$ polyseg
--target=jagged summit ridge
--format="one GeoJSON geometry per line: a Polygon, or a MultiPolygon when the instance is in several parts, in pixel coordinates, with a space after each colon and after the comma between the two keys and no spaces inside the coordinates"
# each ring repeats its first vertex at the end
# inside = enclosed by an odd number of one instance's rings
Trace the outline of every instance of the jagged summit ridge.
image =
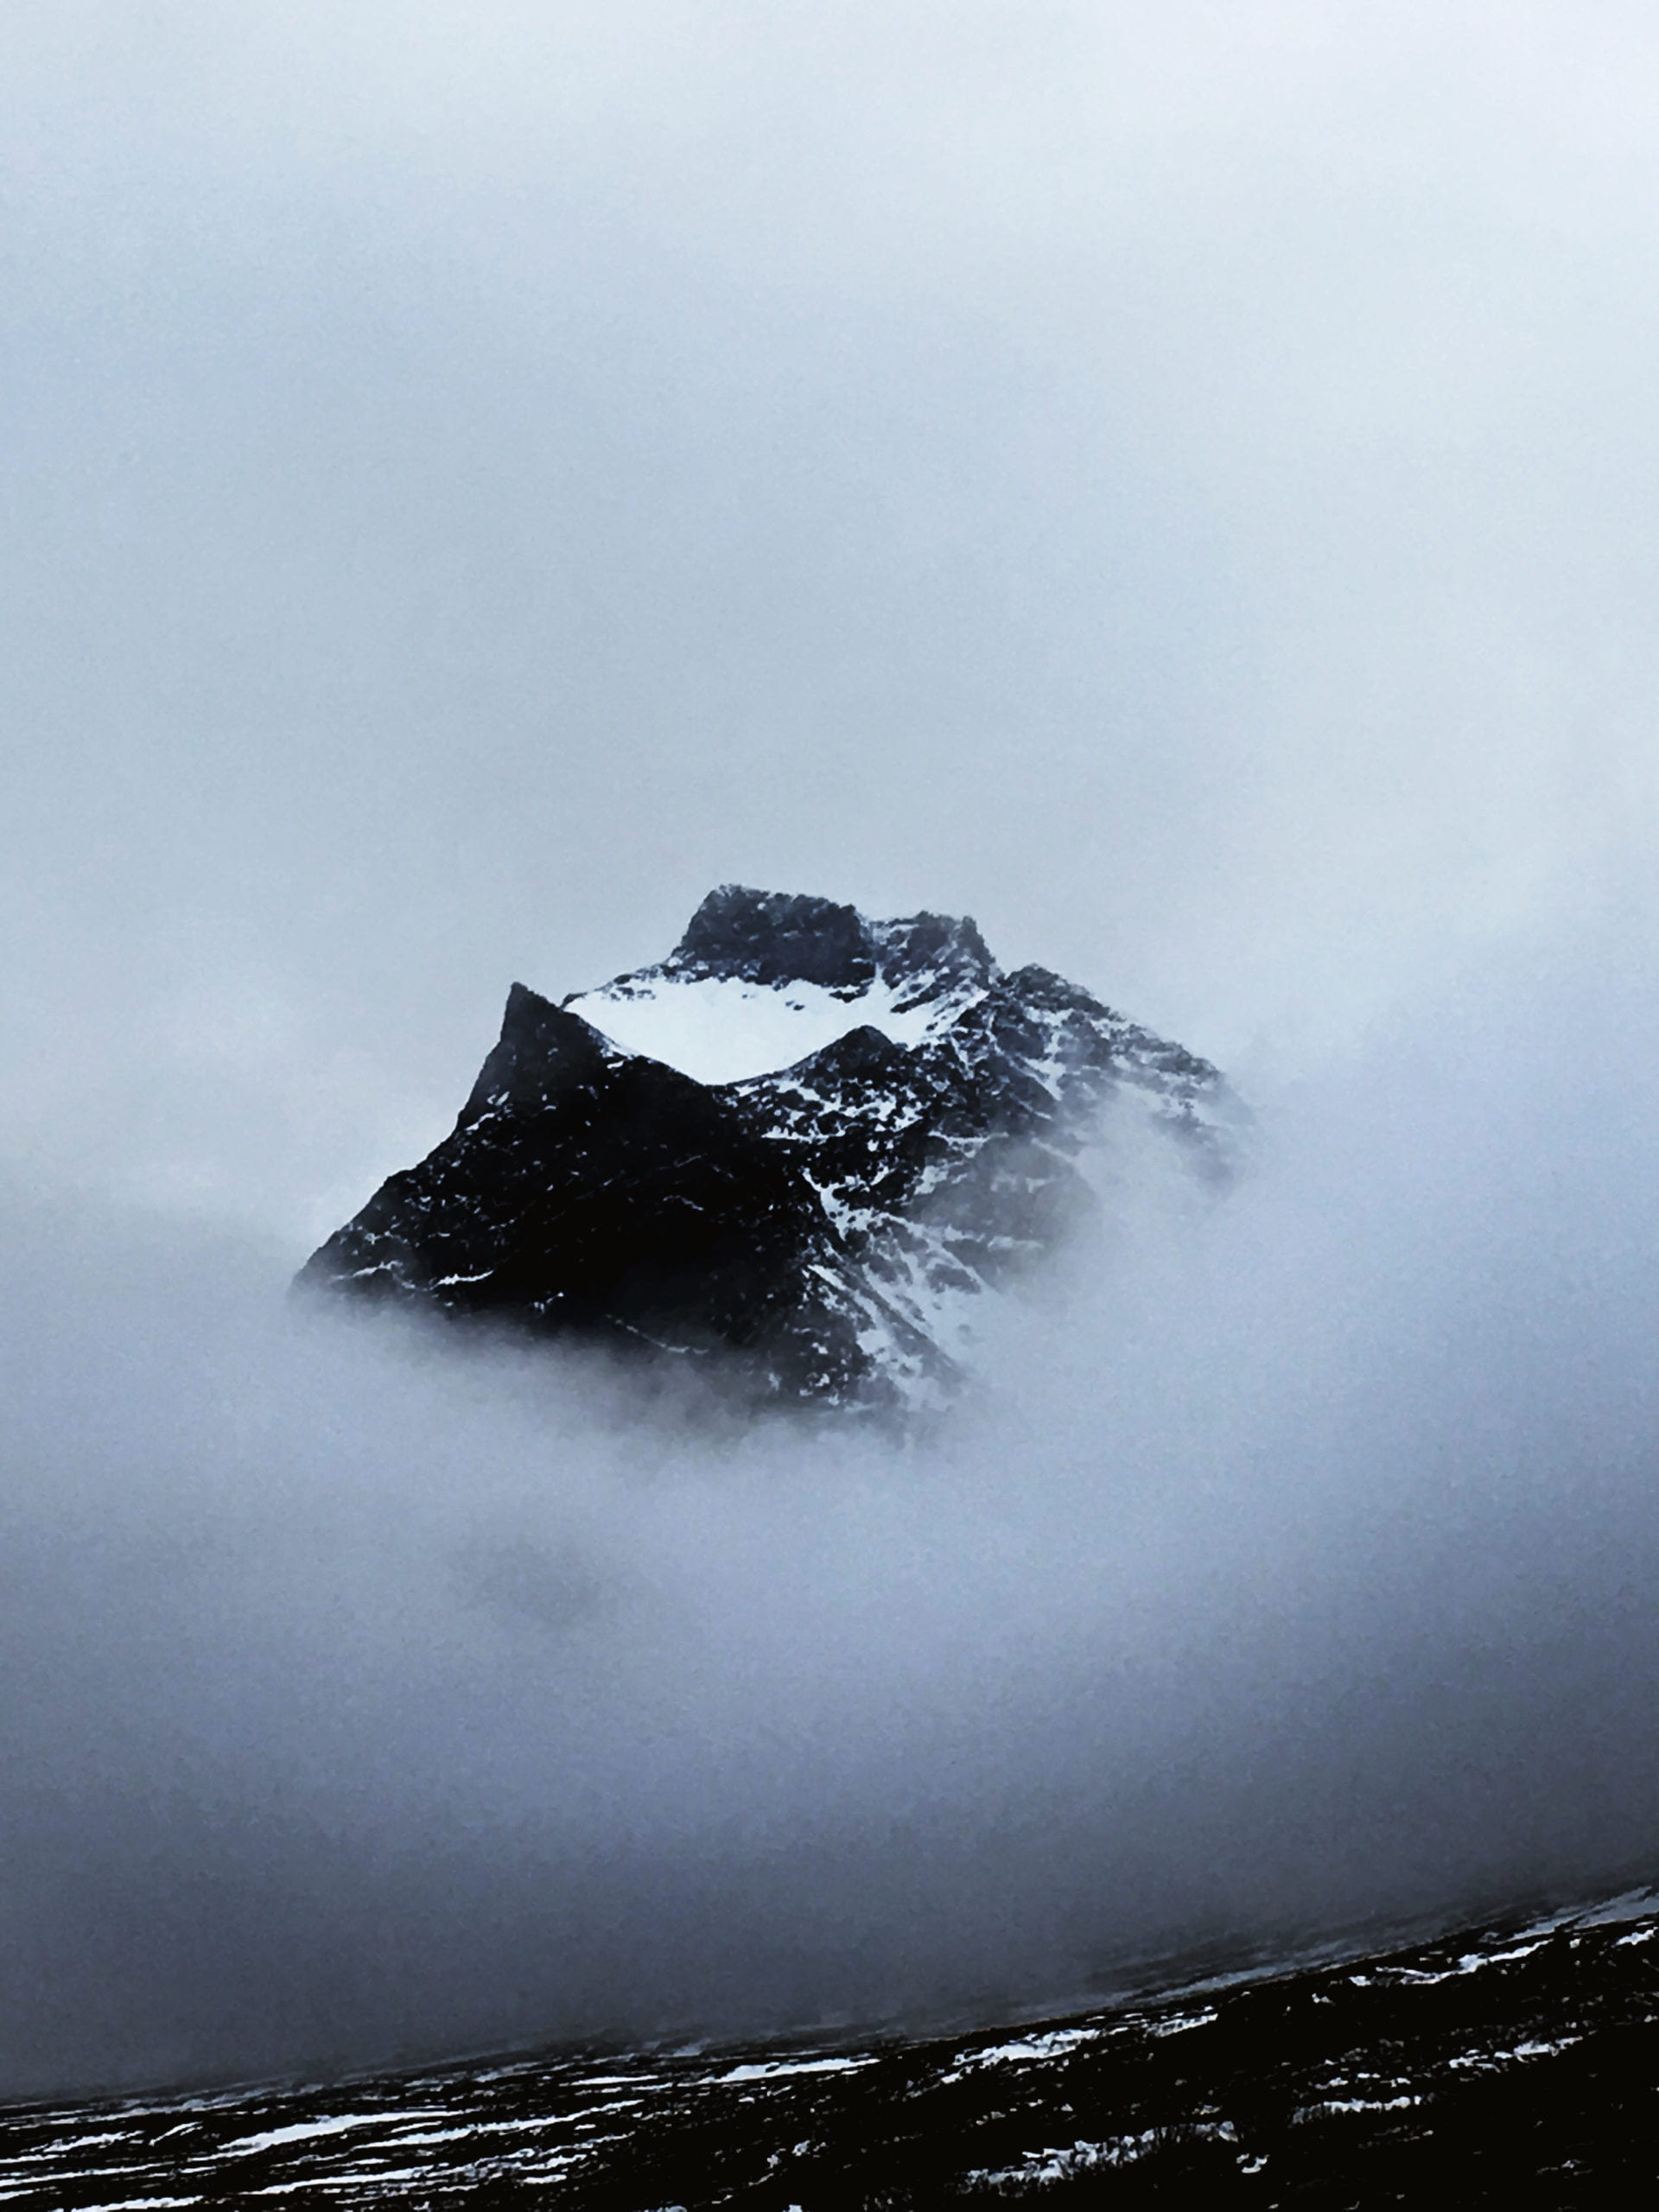
{"type": "Polygon", "coordinates": [[[864,1407],[915,1407],[946,1397],[957,1378],[977,1301],[1052,1249],[1093,1198],[1075,1163],[1119,1097],[1137,1098],[1200,1174],[1224,1172],[1236,1109],[1216,1069],[1040,967],[1001,972],[971,920],[928,913],[879,921],[827,899],[725,885],[708,895],[669,958],[556,1003],[515,982],[501,1029],[451,1135],[416,1166],[396,1175],[307,1262],[302,1282],[695,1358],[718,1355],[765,1396],[864,1407]]]}
{"type": "Polygon", "coordinates": [[[996,969],[973,921],[925,912],[893,921],[872,922],[850,906],[810,895],[768,893],[728,883],[704,899],[661,972],[677,976],[715,976],[772,985],[810,982],[839,993],[862,993],[878,980],[894,987],[911,978],[931,980],[949,973],[988,983],[996,969]]]}

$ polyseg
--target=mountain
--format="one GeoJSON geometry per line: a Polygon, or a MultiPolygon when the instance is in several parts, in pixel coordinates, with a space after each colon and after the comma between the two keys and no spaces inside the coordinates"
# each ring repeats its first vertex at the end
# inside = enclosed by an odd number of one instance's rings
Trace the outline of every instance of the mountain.
{"type": "Polygon", "coordinates": [[[1225,1178],[1240,1110],[1215,1068],[1039,966],[1001,971],[971,921],[928,913],[876,921],[831,899],[723,886],[706,897],[669,958],[556,1003],[518,983],[510,990],[502,1029],[449,1135],[419,1165],[393,1175],[302,1269],[299,1283],[695,1359],[718,1357],[763,1399],[914,1410],[943,1402],[958,1378],[976,1300],[1052,1251],[1096,1202],[1077,1157],[1107,1138],[1121,1103],[1130,1101],[1201,1178],[1225,1178]]]}

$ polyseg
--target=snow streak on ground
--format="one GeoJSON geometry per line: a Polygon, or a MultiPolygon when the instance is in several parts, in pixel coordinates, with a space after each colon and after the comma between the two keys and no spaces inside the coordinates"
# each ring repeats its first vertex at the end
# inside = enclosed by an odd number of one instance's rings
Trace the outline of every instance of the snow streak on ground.
{"type": "Polygon", "coordinates": [[[874,2207],[1080,2197],[1133,2174],[1136,2202],[1365,2206],[1452,2195],[1460,2203],[1595,2205],[1659,2174],[1659,1986],[1649,1947],[1659,1933],[1659,1896],[1645,1891],[1370,1958],[1220,1975],[1164,1996],[1020,2031],[878,2039],[850,2047],[568,2054],[323,2085],[16,2110],[0,2117],[0,2203],[22,2212],[197,2212],[197,2208],[568,2205],[582,2212],[740,2203],[771,2212],[874,2212],[874,2207]]]}

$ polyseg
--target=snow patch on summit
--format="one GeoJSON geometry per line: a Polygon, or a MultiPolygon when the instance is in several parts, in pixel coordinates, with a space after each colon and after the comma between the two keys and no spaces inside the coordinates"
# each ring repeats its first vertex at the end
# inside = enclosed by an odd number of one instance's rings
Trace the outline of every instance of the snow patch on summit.
{"type": "Polygon", "coordinates": [[[901,1047],[916,1047],[940,1033],[983,992],[975,991],[918,1001],[913,982],[907,989],[879,978],[863,990],[833,989],[805,981],[766,985],[732,976],[658,975],[626,977],[562,1001],[565,1011],[577,1014],[621,1049],[669,1065],[707,1085],[720,1086],[791,1067],[861,1027],[873,1027],[901,1047]]]}

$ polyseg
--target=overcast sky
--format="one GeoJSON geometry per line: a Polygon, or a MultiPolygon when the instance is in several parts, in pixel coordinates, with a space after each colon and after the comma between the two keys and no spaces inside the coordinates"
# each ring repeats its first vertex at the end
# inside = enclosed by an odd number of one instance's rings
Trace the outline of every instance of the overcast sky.
{"type": "Polygon", "coordinates": [[[1496,934],[1535,928],[1618,884],[1656,828],[1654,622],[1659,23],[1642,7],[1501,4],[1061,5],[856,0],[806,8],[642,0],[13,3],[0,70],[0,419],[4,424],[2,1154],[26,1179],[242,1221],[296,1254],[448,1125],[518,977],[557,995],[664,952],[702,893],[723,879],[975,914],[1003,959],[1039,958],[1243,1073],[1309,1065],[1438,983],[1496,934]]]}
{"type": "Polygon", "coordinates": [[[834,5],[13,0],[0,24],[0,1894],[7,1909],[0,2089],[311,2065],[555,2031],[746,2024],[1066,1995],[1127,1951],[1611,1881],[1659,1834],[1654,1353],[1659,1312],[1655,494],[1659,467],[1659,16],[1633,6],[835,2],[834,5]],[[1262,1109],[1253,1172],[1214,1212],[1120,1192],[1113,1271],[987,1317],[981,1393],[927,1450],[768,1427],[715,1446],[579,1365],[435,1357],[433,1342],[288,1313],[287,1268],[449,1126],[518,978],[558,995],[661,955],[723,879],[976,915],[1001,958],[1044,961],[1224,1064],[1262,1109]]]}

